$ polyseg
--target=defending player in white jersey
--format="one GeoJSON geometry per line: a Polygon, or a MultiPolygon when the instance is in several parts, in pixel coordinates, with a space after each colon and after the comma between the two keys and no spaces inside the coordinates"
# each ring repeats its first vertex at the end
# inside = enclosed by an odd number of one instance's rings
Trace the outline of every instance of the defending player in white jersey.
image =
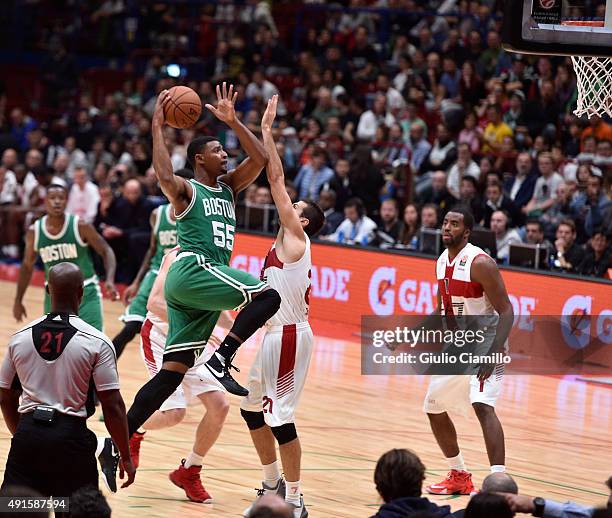
{"type": "Polygon", "coordinates": [[[241,413],[247,424],[263,468],[263,488],[257,493],[276,492],[293,506],[295,518],[304,518],[308,515],[300,489],[301,448],[295,425],[295,411],[305,383],[313,345],[313,335],[308,322],[311,258],[309,237],[320,230],[324,222],[323,212],[314,202],[301,200],[293,205],[286,191],[282,166],[272,134],[272,125],[275,117],[278,98],[275,94],[269,102],[261,124],[264,144],[269,157],[267,175],[273,199],[279,214],[280,228],[276,239],[265,260],[262,277],[281,297],[280,309],[266,324],[266,333],[249,374],[248,395],[241,401],[241,413]],[[275,438],[278,443],[282,465],[286,480],[282,478],[276,455],[275,438]]]}
{"type": "MultiPolygon", "coordinates": [[[[444,315],[447,327],[454,326],[455,317],[481,315],[484,320],[488,314],[498,323],[492,326],[496,334],[490,333],[486,354],[504,351],[513,320],[513,310],[502,278],[494,260],[481,249],[467,242],[473,227],[473,217],[467,208],[457,207],[447,213],[442,225],[443,239],[446,249],[437,261],[436,274],[438,285],[438,307],[434,314],[444,315]]],[[[446,375],[432,376],[424,404],[434,435],[449,464],[450,472],[442,482],[428,486],[425,490],[434,494],[469,494],[474,491],[471,475],[466,469],[459,447],[455,427],[447,412],[451,410],[462,410],[471,404],[481,425],[492,472],[505,472],[505,450],[503,429],[494,408],[500,391],[504,365],[483,364],[475,375],[446,375]]]]}
{"type": "MultiPolygon", "coordinates": [[[[188,403],[197,397],[207,410],[196,430],[196,436],[192,451],[176,470],[169,474],[170,481],[184,490],[190,501],[209,503],[213,499],[203,486],[200,477],[203,458],[214,444],[220,433],[229,409],[228,398],[224,388],[203,365],[219,345],[227,329],[231,328],[233,321],[227,312],[223,312],[207,344],[204,352],[193,367],[187,371],[180,386],[143,425],[144,430],[152,430],[170,427],[180,423],[185,416],[188,403]]],[[[151,377],[157,374],[162,365],[168,327],[166,301],[164,297],[164,285],[168,271],[179,250],[178,245],[164,256],[147,302],[147,314],[141,329],[141,351],[143,359],[151,377]]],[[[133,464],[138,467],[140,446],[145,432],[136,432],[130,440],[130,450],[133,464]]]]}

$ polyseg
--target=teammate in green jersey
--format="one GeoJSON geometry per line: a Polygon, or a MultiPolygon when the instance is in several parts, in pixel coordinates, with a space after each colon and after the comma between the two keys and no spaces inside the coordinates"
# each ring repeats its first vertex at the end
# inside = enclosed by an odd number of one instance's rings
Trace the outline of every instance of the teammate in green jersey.
{"type": "MultiPolygon", "coordinates": [[[[24,256],[20,270],[13,310],[15,320],[20,321],[27,316],[22,300],[30,280],[37,257],[40,256],[43,262],[46,280],[50,268],[61,262],[71,262],[80,267],[84,277],[84,294],[78,315],[85,321],[102,332],[103,330],[102,297],[89,250],[89,246],[103,258],[106,274],[105,288],[109,297],[116,301],[119,297],[114,282],[116,263],[115,256],[111,248],[93,226],[81,220],[76,216],[65,212],[68,197],[66,187],[55,184],[48,187],[45,205],[47,214],[31,225],[26,234],[26,246],[24,256]]],[[[45,313],[50,310],[49,295],[45,293],[45,313]]]]}
{"type": "MultiPolygon", "coordinates": [[[[153,211],[150,218],[151,234],[150,245],[135,279],[126,289],[123,294],[123,301],[127,308],[120,318],[124,323],[124,328],[112,339],[118,357],[121,355],[126,345],[140,332],[147,313],[146,307],[148,298],[158,273],[159,266],[165,253],[177,245],[177,235],[176,220],[171,204],[164,204],[153,211]]],[[[194,175],[192,169],[181,169],[174,172],[174,174],[186,179],[192,179],[194,175]]]]}
{"type": "Polygon", "coordinates": [[[164,111],[169,105],[168,91],[159,94],[152,123],[153,143],[153,166],[163,191],[173,206],[177,220],[178,239],[181,251],[169,270],[165,285],[165,294],[168,308],[169,328],[162,368],[138,393],[128,414],[129,431],[132,435],[175,390],[204,348],[222,309],[241,309],[228,336],[205,365],[230,393],[241,395],[249,393],[233,379],[229,371],[232,359],[241,344],[278,311],[281,302],[278,293],[251,275],[228,266],[234,242],[235,221],[234,196],[253,182],[267,164],[267,154],[261,142],[237,119],[234,107],[236,95],[224,82],[222,88],[217,85],[217,107],[207,104],[206,108],[233,130],[248,156],[233,172],[227,172],[227,155],[218,139],[199,136],[188,145],[188,161],[194,169],[195,180],[188,181],[173,175],[170,157],[163,138],[164,111]]]}

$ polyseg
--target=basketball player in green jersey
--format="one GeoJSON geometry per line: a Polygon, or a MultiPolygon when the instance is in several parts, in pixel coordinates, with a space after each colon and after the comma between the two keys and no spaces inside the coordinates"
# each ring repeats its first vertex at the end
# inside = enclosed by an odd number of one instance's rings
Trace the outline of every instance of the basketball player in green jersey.
{"type": "MultiPolygon", "coordinates": [[[[49,269],[60,262],[71,262],[80,267],[84,277],[84,294],[78,314],[83,320],[97,329],[103,331],[102,297],[89,249],[89,245],[103,258],[106,274],[105,288],[109,297],[114,300],[118,300],[119,296],[114,283],[116,264],[114,252],[92,225],[81,220],[76,216],[65,212],[68,197],[66,188],[60,185],[54,184],[48,187],[45,205],[47,214],[31,225],[26,234],[26,246],[24,256],[20,270],[13,310],[15,320],[20,321],[27,315],[22,300],[31,278],[37,256],[41,256],[47,280],[49,269]]],[[[45,293],[44,309],[47,313],[50,309],[49,293],[45,293]]]]}
{"type": "Polygon", "coordinates": [[[168,309],[169,328],[162,368],[138,393],[128,414],[130,436],[152,415],[180,384],[186,371],[192,367],[206,344],[222,310],[241,309],[230,332],[217,351],[205,364],[210,371],[229,392],[240,396],[249,393],[233,379],[229,371],[233,357],[240,345],[277,312],[281,302],[278,293],[248,273],[228,267],[233,246],[236,221],[234,207],[235,196],[253,182],[267,164],[268,158],[262,143],[236,118],[234,105],[237,94],[223,82],[222,88],[217,86],[217,107],[207,104],[206,108],[233,130],[248,156],[233,172],[227,172],[227,155],[217,138],[198,137],[188,145],[187,157],[196,177],[189,181],[174,175],[162,132],[165,110],[171,107],[167,91],[163,91],[158,98],[152,122],[153,144],[153,166],[163,191],[173,206],[177,220],[178,239],[181,250],[170,269],[165,284],[165,293],[168,309]]]}
{"type": "MultiPolygon", "coordinates": [[[[124,323],[124,328],[112,339],[118,358],[122,353],[125,347],[140,331],[146,316],[147,301],[158,272],[164,254],[177,245],[177,238],[176,221],[171,204],[164,204],[153,211],[150,220],[152,230],[150,244],[140,269],[135,279],[124,291],[123,300],[127,306],[125,312],[120,318],[124,323]]],[[[189,169],[181,169],[174,172],[177,176],[187,179],[193,178],[193,171],[189,169]]]]}

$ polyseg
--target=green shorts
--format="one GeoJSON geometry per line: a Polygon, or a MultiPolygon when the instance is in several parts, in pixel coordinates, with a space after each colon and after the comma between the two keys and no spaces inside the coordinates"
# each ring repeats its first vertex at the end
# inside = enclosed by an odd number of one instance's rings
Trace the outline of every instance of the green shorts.
{"type": "Polygon", "coordinates": [[[267,284],[247,273],[221,264],[211,262],[203,256],[187,252],[179,254],[169,270],[165,285],[165,297],[167,302],[169,329],[164,353],[188,350],[203,350],[215,326],[221,311],[232,309],[239,310],[251,301],[254,296],[267,288],[267,284]]]}
{"type": "MultiPolygon", "coordinates": [[[[103,320],[102,295],[98,281],[85,285],[83,297],[79,310],[79,317],[87,323],[102,332],[103,332],[103,320]]],[[[47,292],[45,291],[44,307],[45,313],[50,312],[51,308],[50,298],[47,292]]]]}
{"type": "Polygon", "coordinates": [[[158,274],[158,270],[149,269],[145,275],[141,283],[137,294],[127,307],[124,313],[119,318],[124,322],[130,322],[135,321],[140,322],[144,322],[147,312],[147,306],[148,298],[158,274]]]}

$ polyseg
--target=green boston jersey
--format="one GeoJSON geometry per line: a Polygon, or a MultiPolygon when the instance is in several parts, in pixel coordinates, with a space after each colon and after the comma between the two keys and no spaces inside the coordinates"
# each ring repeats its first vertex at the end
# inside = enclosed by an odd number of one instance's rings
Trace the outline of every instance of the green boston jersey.
{"type": "Polygon", "coordinates": [[[193,192],[191,202],[185,211],[177,217],[178,241],[182,252],[193,252],[202,255],[210,261],[228,266],[233,248],[236,222],[233,192],[229,186],[221,182],[215,187],[206,186],[194,180],[190,180],[193,192]]]}
{"type": "Polygon", "coordinates": [[[82,240],[78,230],[79,219],[76,215],[65,213],[65,222],[61,231],[56,235],[51,235],[47,230],[46,224],[47,220],[46,214],[34,223],[34,249],[40,256],[43,262],[45,271],[45,279],[48,278],[49,269],[61,262],[70,262],[76,264],[81,270],[85,280],[91,282],[96,279],[94,265],[90,254],[88,245],[82,240]]]}
{"type": "Polygon", "coordinates": [[[177,245],[177,230],[176,221],[172,220],[170,216],[170,212],[173,207],[169,204],[164,204],[157,209],[155,225],[153,231],[155,235],[156,243],[156,252],[150,263],[150,269],[158,271],[163,257],[166,253],[177,245]]]}

